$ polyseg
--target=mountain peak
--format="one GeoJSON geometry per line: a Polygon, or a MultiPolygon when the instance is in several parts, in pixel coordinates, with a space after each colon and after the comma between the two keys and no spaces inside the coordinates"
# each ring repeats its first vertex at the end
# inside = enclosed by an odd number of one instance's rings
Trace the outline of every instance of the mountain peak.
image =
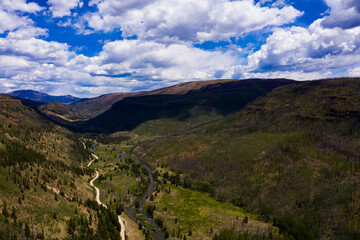
{"type": "Polygon", "coordinates": [[[11,96],[16,97],[23,99],[28,99],[33,101],[42,102],[60,102],[66,104],[70,104],[76,102],[80,100],[81,99],[70,95],[62,96],[56,96],[48,95],[48,94],[33,90],[28,89],[26,90],[19,90],[6,93],[6,94],[11,96]]]}

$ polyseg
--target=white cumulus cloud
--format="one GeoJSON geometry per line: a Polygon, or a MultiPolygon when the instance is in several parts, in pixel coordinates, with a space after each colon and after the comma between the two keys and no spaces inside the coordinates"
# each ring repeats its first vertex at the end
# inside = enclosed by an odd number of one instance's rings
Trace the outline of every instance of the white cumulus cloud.
{"type": "Polygon", "coordinates": [[[333,28],[333,27],[350,28],[360,26],[360,1],[358,0],[324,0],[331,9],[330,11],[330,15],[326,17],[322,23],[323,26],[333,28]]]}
{"type": "Polygon", "coordinates": [[[0,8],[9,12],[17,11],[33,13],[37,12],[43,9],[42,7],[41,7],[37,4],[32,2],[28,3],[27,4],[26,0],[1,0],[0,3],[0,8]]]}
{"type": "Polygon", "coordinates": [[[313,71],[325,69],[333,69],[351,66],[360,61],[360,27],[350,29],[334,28],[323,28],[321,19],[314,22],[309,28],[297,27],[292,27],[284,29],[278,29],[269,37],[259,51],[248,56],[249,65],[249,69],[255,71],[275,71],[279,70],[286,71],[295,71],[300,70],[305,71],[313,71]]]}
{"type": "Polygon", "coordinates": [[[95,74],[115,75],[127,73],[131,73],[132,77],[137,78],[160,79],[185,81],[189,79],[210,79],[215,78],[215,73],[219,71],[224,71],[236,64],[237,58],[229,52],[213,51],[211,52],[181,44],[164,44],[151,41],[128,40],[116,41],[107,43],[98,57],[93,58],[94,65],[89,65],[87,69],[95,74]]]}
{"type": "Polygon", "coordinates": [[[80,8],[83,4],[84,3],[80,0],[48,0],[48,4],[52,6],[49,7],[49,9],[52,13],[53,17],[59,17],[70,16],[71,14],[71,9],[73,9],[79,6],[80,8]]]}
{"type": "Polygon", "coordinates": [[[228,41],[231,36],[238,36],[248,32],[261,29],[268,26],[279,26],[292,22],[298,17],[303,14],[291,6],[286,6],[281,8],[273,7],[264,7],[259,4],[255,4],[253,0],[241,0],[237,1],[219,0],[177,0],[127,1],[104,0],[102,1],[93,1],[89,4],[97,5],[98,12],[86,14],[77,26],[84,31],[85,26],[96,31],[102,31],[109,32],[116,28],[121,28],[124,37],[136,35],[142,39],[168,41],[185,41],[200,42],[208,40],[213,40],[217,41],[222,40],[228,41]]]}

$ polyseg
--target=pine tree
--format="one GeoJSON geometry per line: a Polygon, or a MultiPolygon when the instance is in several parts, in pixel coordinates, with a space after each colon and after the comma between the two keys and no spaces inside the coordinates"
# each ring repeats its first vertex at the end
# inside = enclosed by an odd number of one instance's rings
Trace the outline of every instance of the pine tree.
{"type": "Polygon", "coordinates": [[[11,217],[12,217],[14,221],[15,223],[17,219],[16,212],[15,208],[13,206],[12,211],[11,217]]]}
{"type": "Polygon", "coordinates": [[[4,202],[3,205],[4,203],[2,213],[6,218],[10,216],[9,215],[7,208],[7,204],[5,200],[4,202]]]}
{"type": "Polygon", "coordinates": [[[26,223],[25,226],[25,236],[28,238],[30,238],[31,233],[30,232],[30,228],[28,223],[26,223]]]}

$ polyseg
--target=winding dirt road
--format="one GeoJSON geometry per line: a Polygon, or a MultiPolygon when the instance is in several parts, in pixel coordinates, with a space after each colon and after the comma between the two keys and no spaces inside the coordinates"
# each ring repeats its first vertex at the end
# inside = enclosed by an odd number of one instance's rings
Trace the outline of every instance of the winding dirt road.
{"type": "Polygon", "coordinates": [[[95,171],[96,173],[95,179],[94,177],[90,182],[90,186],[94,187],[96,191],[96,202],[100,205],[101,205],[106,208],[107,208],[107,206],[103,204],[100,200],[100,190],[93,184],[95,180],[99,177],[99,173],[97,170],[95,171]]]}
{"type": "Polygon", "coordinates": [[[90,166],[94,161],[98,159],[98,155],[97,157],[96,155],[92,153],[92,155],[94,159],[88,163],[87,167],[91,167],[90,166]]]}
{"type": "MultiPolygon", "coordinates": [[[[96,175],[90,182],[90,186],[94,187],[96,191],[96,202],[100,205],[106,208],[108,207],[100,201],[100,190],[94,185],[94,181],[99,177],[99,172],[96,170],[95,169],[96,175]]],[[[120,233],[122,240],[125,240],[125,226],[124,222],[121,217],[121,215],[118,215],[118,220],[121,226],[121,233],[120,233]]],[[[90,167],[90,166],[94,160],[99,158],[94,154],[92,154],[95,159],[93,160],[90,162],[89,163],[87,166],[90,167]]]]}

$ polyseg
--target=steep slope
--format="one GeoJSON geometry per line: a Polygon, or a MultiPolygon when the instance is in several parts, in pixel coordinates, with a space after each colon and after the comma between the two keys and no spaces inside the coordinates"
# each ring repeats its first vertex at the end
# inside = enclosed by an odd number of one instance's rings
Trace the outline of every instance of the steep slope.
{"type": "Polygon", "coordinates": [[[251,80],[239,80],[217,81],[197,82],[177,85],[167,88],[154,91],[138,96],[126,98],[116,103],[107,111],[93,119],[90,120],[82,126],[90,130],[103,132],[132,131],[137,134],[142,135],[151,135],[153,136],[171,133],[198,123],[214,120],[238,110],[254,99],[264,95],[274,88],[283,85],[293,83],[291,80],[279,79],[269,80],[253,79],[251,80]]]}
{"type": "Polygon", "coordinates": [[[212,85],[213,87],[217,84],[221,84],[233,82],[237,82],[239,80],[211,80],[207,81],[200,81],[188,82],[182,83],[168,87],[163,88],[154,90],[147,93],[147,95],[180,95],[189,93],[191,91],[196,91],[200,90],[205,87],[212,85]]]}
{"type": "Polygon", "coordinates": [[[62,119],[66,121],[71,122],[82,121],[87,120],[87,117],[73,110],[67,105],[63,104],[59,102],[49,102],[51,103],[46,103],[42,104],[36,108],[39,110],[44,114],[53,119],[58,121],[62,119]]]}
{"type": "Polygon", "coordinates": [[[32,90],[17,90],[19,91],[15,91],[7,93],[6,94],[11,96],[16,97],[23,99],[28,99],[33,101],[42,102],[60,102],[66,104],[70,104],[79,101],[80,99],[69,95],[63,96],[52,96],[45,93],[40,92],[32,90]]]}
{"type": "MultiPolygon", "coordinates": [[[[24,105],[21,100],[10,96],[0,94],[0,224],[0,239],[35,239],[64,238],[75,239],[79,237],[86,237],[97,234],[97,239],[103,227],[108,228],[108,224],[100,226],[94,224],[104,214],[92,205],[93,194],[87,182],[88,178],[84,173],[89,170],[82,168],[89,157],[89,153],[85,151],[79,137],[63,128],[50,122],[31,107],[24,105]]],[[[104,215],[111,215],[109,212],[104,215]]]]}
{"type": "Polygon", "coordinates": [[[182,184],[189,187],[209,192],[221,201],[228,200],[251,211],[262,215],[263,219],[271,220],[281,231],[298,239],[355,239],[360,237],[360,164],[359,160],[360,136],[360,79],[334,79],[283,86],[250,104],[241,111],[224,119],[174,136],[158,139],[136,148],[135,153],[154,166],[163,165],[185,174],[185,180],[182,184]]]}
{"type": "Polygon", "coordinates": [[[136,96],[142,93],[113,93],[111,94],[106,94],[95,98],[87,99],[83,99],[77,102],[70,105],[70,108],[79,113],[88,117],[89,118],[93,118],[101,114],[111,108],[112,105],[117,102],[127,97],[136,96]]]}
{"type": "Polygon", "coordinates": [[[203,81],[189,82],[176,85],[148,92],[121,93],[114,93],[102,95],[98,97],[94,98],[86,99],[82,99],[70,105],[71,109],[84,115],[89,118],[93,118],[103,113],[111,108],[113,104],[122,100],[125,98],[149,95],[176,95],[185,94],[189,92],[189,91],[198,90],[201,88],[211,84],[230,82],[235,80],[217,80],[213,81],[203,81]]]}

